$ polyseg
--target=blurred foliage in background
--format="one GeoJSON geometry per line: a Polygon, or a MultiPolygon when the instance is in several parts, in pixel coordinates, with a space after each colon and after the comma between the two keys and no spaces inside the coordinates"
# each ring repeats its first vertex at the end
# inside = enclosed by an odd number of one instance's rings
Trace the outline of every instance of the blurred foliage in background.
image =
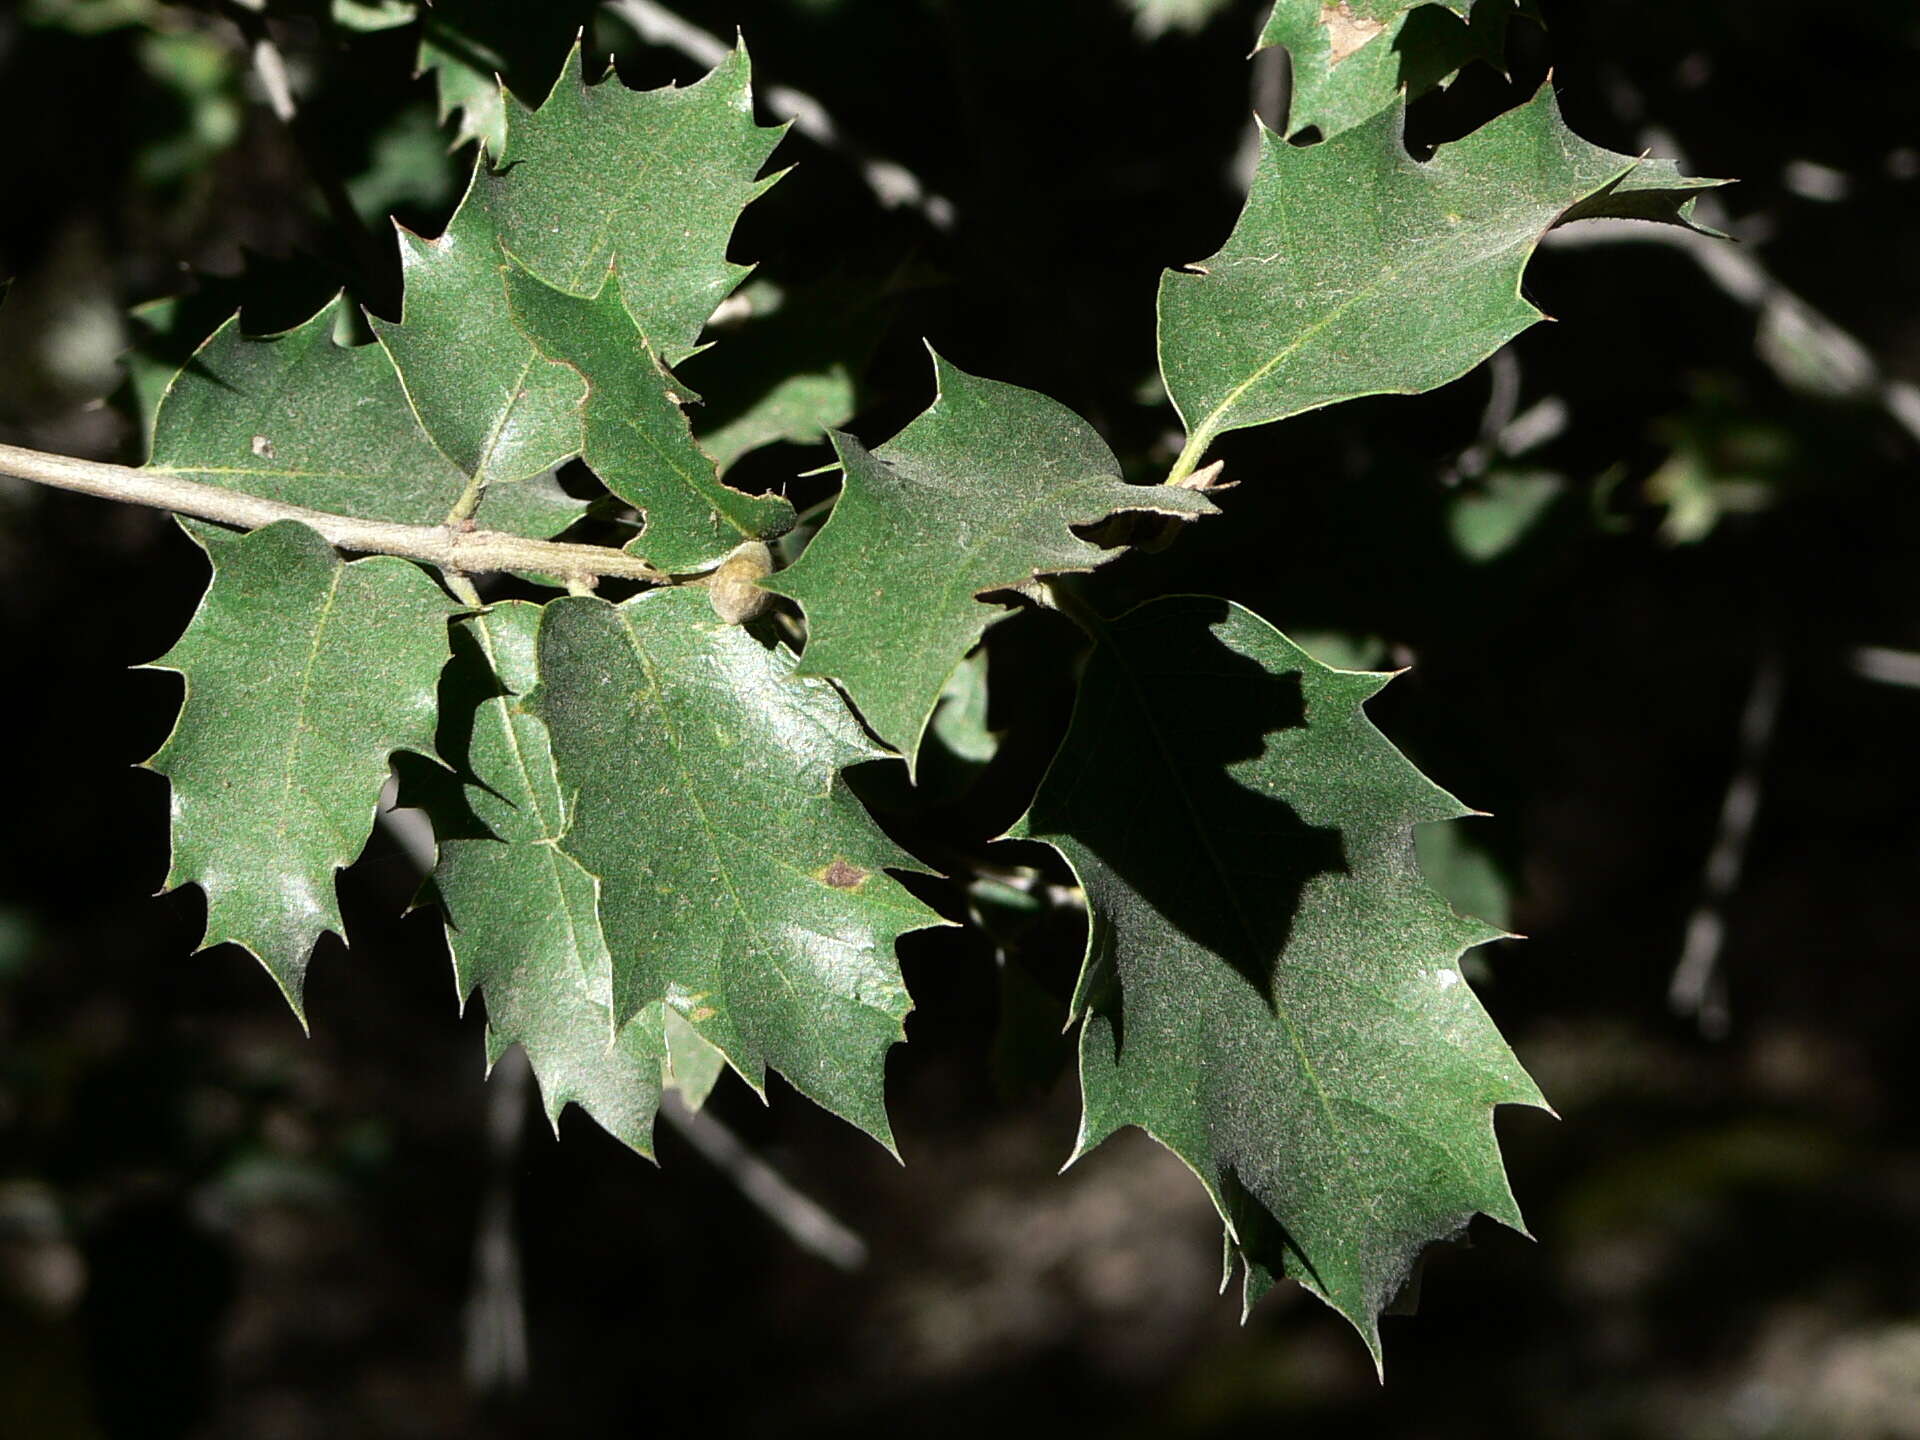
{"type": "MultiPolygon", "coordinates": [[[[1386,1388],[1336,1318],[1286,1293],[1237,1326],[1206,1201],[1177,1163],[1145,1141],[1110,1146],[1057,1179],[1076,1113],[1057,1025],[1081,944],[1074,917],[986,879],[936,902],[984,927],[914,936],[902,957],[920,1009],[890,1070],[905,1169],[786,1091],[764,1112],[736,1085],[714,1100],[727,1124],[866,1238],[868,1265],[846,1276],[797,1250],[671,1132],[657,1173],[584,1122],[528,1134],[504,1179],[490,1180],[479,1015],[455,1019],[438,927],[398,915],[417,881],[411,860],[383,834],[343,886],[354,945],[315,956],[306,1041],[253,961],[227,950],[191,957],[197,894],[148,898],[165,871],[164,787],[133,769],[166,735],[177,682],[126,668],[161,654],[193,609],[205,567],[165,518],[0,480],[0,602],[18,726],[0,890],[0,1433],[9,1436],[516,1436],[703,1424],[725,1434],[961,1434],[1019,1418],[1124,1434],[1196,1436],[1306,1423],[1317,1436],[1920,1437],[1920,759],[1920,111],[1920,15],[1904,0],[1821,8],[1775,0],[1540,2],[1545,28],[1515,24],[1511,78],[1481,65],[1411,109],[1416,147],[1458,136],[1552,77],[1571,124],[1593,142],[1741,180],[1711,201],[1737,246],[1629,227],[1562,233],[1529,272],[1529,296],[1560,320],[1436,395],[1363,401],[1227,440],[1227,517],[1102,573],[1101,603],[1189,587],[1242,601],[1335,663],[1413,665],[1373,713],[1427,774],[1494,817],[1422,837],[1421,859],[1458,905],[1533,938],[1480,952],[1481,993],[1562,1116],[1506,1115],[1500,1129],[1537,1245],[1488,1227],[1474,1256],[1429,1265],[1418,1319],[1389,1326],[1386,1388]],[[532,1380],[489,1387],[466,1326],[484,1198],[503,1182],[515,1205],[532,1380]]],[[[687,367],[734,483],[819,499],[809,416],[883,439],[927,400],[922,335],[966,370],[1042,389],[1091,418],[1141,479],[1166,466],[1179,435],[1152,379],[1156,272],[1215,247],[1238,207],[1250,109],[1283,120],[1285,64],[1244,59],[1265,12],[1255,0],[679,0],[676,13],[712,36],[746,31],[768,120],[782,85],[819,98],[845,144],[786,143],[801,168],[748,214],[734,253],[763,263],[724,351],[687,367]]],[[[488,0],[183,5],[151,0],[23,0],[0,14],[0,116],[14,143],[0,225],[0,440],[104,458],[138,459],[141,385],[237,307],[256,333],[295,324],[341,287],[384,314],[398,285],[386,218],[436,234],[499,111],[490,74],[539,99],[578,31],[635,86],[693,79],[705,66],[658,36],[657,8],[488,0]],[[285,58],[298,118],[278,121],[251,47],[266,33],[285,58]]],[[[878,781],[873,799],[902,835],[997,836],[1064,726],[1068,681],[1033,658],[1059,619],[1033,611],[1003,623],[947,696],[919,796],[878,781]]]]}

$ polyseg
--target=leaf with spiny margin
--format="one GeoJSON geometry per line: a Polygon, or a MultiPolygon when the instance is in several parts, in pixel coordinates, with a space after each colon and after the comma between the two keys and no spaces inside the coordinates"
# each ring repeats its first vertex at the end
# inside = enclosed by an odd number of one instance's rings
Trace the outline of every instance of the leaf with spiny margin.
{"type": "Polygon", "coordinates": [[[583,385],[577,373],[543,358],[514,323],[506,302],[504,276],[507,265],[491,205],[498,190],[487,173],[485,153],[479,156],[467,192],[442,236],[428,241],[399,227],[405,294],[402,322],[373,322],[424,430],[462,473],[489,487],[544,473],[579,450],[583,385]]]}
{"type": "Polygon", "coordinates": [[[1492,1131],[1495,1105],[1544,1103],[1460,975],[1461,953],[1500,932],[1455,914],[1423,879],[1414,855],[1414,825],[1463,815],[1460,805],[1418,773],[1366,719],[1361,708],[1391,677],[1325,668],[1252,613],[1222,600],[1183,595],[1151,602],[1101,627],[1068,733],[1018,835],[1054,843],[1086,889],[1092,930],[1076,996],[1085,1113],[1076,1158],[1125,1125],[1139,1126],[1178,1153],[1204,1181],[1247,1264],[1249,1304],[1280,1274],[1296,1278],[1350,1320],[1379,1357],[1378,1319],[1428,1242],[1457,1233],[1477,1211],[1521,1227],[1492,1131]]]}
{"type": "Polygon", "coordinates": [[[194,882],[207,895],[207,928],[202,948],[230,940],[261,960],[303,1022],[302,990],[309,954],[323,931],[342,932],[333,875],[357,858],[372,828],[391,755],[404,749],[432,757],[437,679],[449,655],[447,620],[457,609],[420,568],[391,556],[345,563],[321,536],[299,523],[285,520],[243,537],[199,522],[181,522],[213,563],[213,579],[181,641],[151,667],[179,672],[187,690],[176,729],[148,765],[172,784],[173,859],[164,890],[194,882]]]}
{"type": "Polygon", "coordinates": [[[611,960],[600,930],[597,882],[560,848],[568,818],[544,726],[519,704],[535,683],[539,606],[507,601],[454,624],[453,657],[440,682],[440,754],[459,776],[427,766],[408,767],[409,801],[425,804],[440,843],[431,889],[443,910],[461,997],[483,992],[488,1016],[487,1052],[490,1065],[516,1042],[528,1055],[551,1123],[569,1102],[578,1104],[609,1132],[642,1154],[651,1155],[653,1126],[663,1087],[679,1084],[697,1107],[711,1086],[721,1060],[677,1012],[656,1002],[615,1032],[611,1010],[611,960]]]}
{"type": "MultiPolygon", "coordinates": [[[[330,513],[403,524],[439,525],[462,493],[467,479],[425,436],[385,353],[378,345],[344,346],[335,337],[346,318],[345,301],[337,299],[297,328],[264,338],[244,335],[237,314],[204,342],[166,388],[155,416],[150,470],[330,513]]],[[[578,519],[584,507],[546,478],[498,492],[483,509],[486,524],[493,529],[539,538],[556,534],[578,519]]]]}
{"type": "Polygon", "coordinates": [[[1400,105],[1323,144],[1300,148],[1263,129],[1261,158],[1248,202],[1225,247],[1187,272],[1167,272],[1159,293],[1162,377],[1190,432],[1189,455],[1197,457],[1219,433],[1266,423],[1347,399],[1382,393],[1418,393],[1455,380],[1543,316],[1520,293],[1521,274],[1540,237],[1566,219],[1622,214],[1689,226],[1693,192],[1721,182],[1681,178],[1670,163],[1643,161],[1588,145],[1566,128],[1549,87],[1532,100],[1418,163],[1404,151],[1400,105]]]}
{"type": "Polygon", "coordinates": [[[597,287],[617,255],[621,260],[620,291],[630,315],[664,365],[674,366],[694,352],[707,319],[751,270],[726,260],[728,241],[741,212],[779,177],[757,178],[786,127],[760,127],[754,120],[748,55],[741,45],[695,85],[634,92],[612,78],[589,86],[582,63],[571,64],[538,112],[512,111],[501,175],[492,177],[494,214],[504,244],[530,272],[559,289],[583,294],[597,287]]]}
{"type": "Polygon", "coordinates": [[[885,871],[923,868],[885,836],[849,790],[842,770],[881,757],[828,683],[795,676],[791,653],[766,649],[743,629],[717,621],[703,592],[658,589],[616,606],[586,596],[547,605],[539,634],[539,688],[522,705],[546,724],[572,821],[560,848],[600,882],[600,920],[612,963],[613,1014],[618,1024],[664,1001],[759,1091],[770,1066],[807,1096],[892,1147],[883,1094],[884,1062],[911,1005],[893,952],[897,937],[941,922],[885,871]]]}
{"type": "Polygon", "coordinates": [[[1329,139],[1391,106],[1401,96],[1411,99],[1448,84],[1459,70],[1476,59],[1499,67],[1504,57],[1509,22],[1527,7],[1526,0],[1459,0],[1446,4],[1385,0],[1381,3],[1329,4],[1322,0],[1278,0],[1256,47],[1285,46],[1291,56],[1293,83],[1287,129],[1290,135],[1312,126],[1329,139]]]}
{"type": "Polygon", "coordinates": [[[516,326],[505,295],[506,253],[548,285],[575,295],[597,295],[616,254],[624,259],[617,292],[646,344],[630,357],[636,375],[656,375],[644,347],[669,366],[693,352],[708,316],[748,272],[724,256],[738,215],[768,184],[756,178],[782,132],[755,125],[745,50],[737,50],[693,87],[635,92],[612,76],[589,86],[578,47],[538,112],[511,106],[502,170],[494,171],[484,150],[477,158],[469,189],[442,237],[429,241],[401,231],[406,296],[401,323],[374,322],[426,431],[462,471],[486,486],[539,474],[582,448],[582,382],[576,370],[546,358],[516,326]]]}
{"type": "Polygon", "coordinates": [[[1027,583],[1040,575],[1090,570],[1116,555],[1076,536],[1071,530],[1126,511],[1193,517],[1215,512],[1212,503],[1193,489],[1128,484],[1108,446],[1079,416],[1043,394],[967,374],[935,355],[937,394],[933,405],[890,442],[871,454],[852,436],[835,435],[846,478],[832,515],[795,565],[761,583],[799,602],[808,617],[809,635],[800,673],[831,677],[844,688],[875,734],[914,763],[929,720],[949,677],[1003,609],[978,597],[1027,583]]]}
{"type": "Polygon", "coordinates": [[[699,448],[680,403],[682,398],[622,303],[616,262],[590,297],[572,295],[549,286],[514,263],[507,270],[507,293],[514,320],[542,353],[585,381],[582,456],[610,491],[642,511],[646,521],[643,533],[625,548],[661,569],[682,574],[716,564],[745,540],[773,538],[791,528],[795,516],[791,504],[782,497],[748,495],[723,484],[715,461],[699,448]]]}

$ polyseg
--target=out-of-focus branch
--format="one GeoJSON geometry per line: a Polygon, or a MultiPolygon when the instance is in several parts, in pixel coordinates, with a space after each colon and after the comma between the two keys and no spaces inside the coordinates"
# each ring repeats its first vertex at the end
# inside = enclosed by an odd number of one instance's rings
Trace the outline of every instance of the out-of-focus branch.
{"type": "MultiPolygon", "coordinates": [[[[795,129],[819,145],[848,159],[884,208],[913,208],[938,230],[950,230],[956,217],[952,201],[928,189],[914,173],[896,162],[867,153],[844,134],[828,110],[813,96],[787,86],[771,85],[761,91],[770,109],[791,115],[795,129]]],[[[708,67],[719,64],[731,50],[724,41],[651,0],[608,0],[608,10],[632,26],[645,42],[673,49],[708,67]]]]}

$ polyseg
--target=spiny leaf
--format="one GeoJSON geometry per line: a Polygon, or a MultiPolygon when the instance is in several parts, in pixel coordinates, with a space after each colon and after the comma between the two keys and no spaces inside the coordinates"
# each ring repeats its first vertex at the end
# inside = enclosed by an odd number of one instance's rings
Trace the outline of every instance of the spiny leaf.
{"type": "Polygon", "coordinates": [[[463,471],[484,486],[537,474],[583,448],[580,374],[543,356],[514,323],[505,295],[506,254],[547,284],[574,295],[597,295],[616,254],[624,258],[618,292],[646,345],[632,352],[633,373],[665,383],[645,349],[669,365],[692,353],[707,318],[747,272],[724,257],[738,215],[766,185],[756,178],[781,133],[754,123],[746,52],[738,50],[695,86],[635,93],[611,77],[589,86],[577,47],[572,61],[538,112],[511,107],[502,171],[480,154],[469,189],[445,234],[431,242],[402,233],[407,295],[402,323],[375,322],[428,434],[463,471]]]}
{"type": "Polygon", "coordinates": [[[555,287],[579,294],[595,289],[617,255],[624,261],[619,285],[627,309],[661,361],[672,367],[693,352],[708,317],[750,271],[725,259],[728,240],[742,210],[773,182],[757,178],[786,127],[760,127],[754,122],[748,56],[742,45],[694,86],[635,92],[611,78],[589,86],[582,62],[571,65],[537,113],[513,112],[493,209],[505,244],[528,270],[555,287]]]}
{"type": "Polygon", "coordinates": [[[432,241],[400,230],[405,299],[402,323],[375,321],[375,330],[391,356],[422,426],[462,474],[488,486],[541,474],[578,451],[584,386],[578,373],[542,357],[514,323],[504,297],[506,265],[491,204],[497,190],[480,155],[467,192],[444,234],[432,241]]]}
{"type": "Polygon", "coordinates": [[[1312,126],[1328,139],[1386,109],[1403,96],[1410,99],[1447,84],[1458,70],[1475,59],[1499,65],[1505,52],[1508,24],[1528,0],[1452,0],[1448,3],[1417,3],[1413,0],[1365,0],[1354,3],[1329,3],[1325,0],[1278,0],[1257,47],[1284,46],[1291,56],[1293,84],[1287,130],[1290,135],[1312,126]]]}
{"type": "Polygon", "coordinates": [[[482,991],[487,1006],[489,1063],[516,1042],[524,1048],[537,1076],[548,1117],[555,1123],[567,1102],[578,1103],[614,1136],[648,1156],[661,1089],[677,1083],[690,1088],[693,1105],[703,1100],[721,1060],[676,1011],[654,1003],[615,1032],[611,1011],[611,960],[600,930],[597,882],[560,848],[568,822],[545,728],[519,702],[535,686],[538,606],[508,601],[455,624],[452,660],[441,682],[441,753],[460,778],[432,769],[421,794],[441,840],[432,889],[446,911],[448,939],[462,996],[482,991]]]}
{"type": "Polygon", "coordinates": [[[662,1001],[692,1024],[758,1090],[770,1065],[806,1095],[892,1146],[883,1095],[884,1060],[911,1006],[892,951],[898,936],[939,922],[884,870],[920,868],[878,829],[846,786],[844,768],[880,757],[827,683],[796,677],[787,651],[765,649],[743,629],[718,623],[698,590],[667,588],[615,606],[588,597],[557,600],[547,607],[539,636],[540,687],[524,706],[548,726],[563,792],[573,798],[574,815],[560,848],[600,882],[600,918],[612,963],[613,1015],[619,1024],[662,1001]]]}
{"type": "Polygon", "coordinates": [[[744,540],[772,538],[791,528],[795,512],[783,497],[748,495],[722,484],[715,461],[698,447],[680,403],[683,399],[622,304],[616,262],[589,298],[556,290],[513,263],[507,271],[507,291],[514,319],[544,355],[562,363],[586,382],[582,455],[609,490],[640,509],[647,519],[644,533],[626,548],[669,572],[694,572],[721,559],[744,540]]]}
{"type": "Polygon", "coordinates": [[[172,781],[173,861],[164,889],[195,882],[207,895],[206,945],[235,942],[262,960],[298,1014],[309,952],[324,930],[341,931],[333,874],[356,858],[369,835],[392,753],[404,749],[432,757],[436,679],[448,656],[447,617],[457,609],[416,566],[387,556],[346,564],[318,534],[290,520],[241,537],[197,522],[183,522],[213,563],[213,579],[186,634],[154,667],[181,673],[187,691],[177,728],[148,765],[172,781]]]}
{"type": "MultiPolygon", "coordinates": [[[[335,338],[350,316],[338,298],[308,321],[280,335],[244,336],[237,314],[212,335],[173,378],[158,407],[150,468],[215,486],[335,513],[406,524],[438,524],[465,489],[466,477],[427,439],[379,345],[343,346],[335,338]]],[[[577,519],[583,508],[547,479],[499,492],[483,512],[489,527],[539,538],[557,533],[577,519]]]]}
{"type": "Polygon", "coordinates": [[[1265,130],[1259,166],[1245,210],[1224,248],[1186,273],[1168,272],[1159,291],[1162,377],[1190,432],[1189,456],[1196,457],[1214,436],[1366,394],[1423,392],[1457,378],[1543,316],[1520,293],[1521,275],[1537,241],[1560,220],[1615,213],[1688,225],[1693,190],[1719,182],[1681,179],[1669,164],[1640,161],[1589,145],[1566,129],[1550,90],[1418,164],[1400,140],[1404,109],[1397,107],[1324,144],[1297,148],[1265,130]]]}
{"type": "Polygon", "coordinates": [[[1428,1242],[1454,1234],[1478,1211],[1520,1227],[1492,1133],[1493,1106],[1543,1102],[1460,976],[1461,952],[1499,933],[1455,915],[1424,881],[1414,858],[1413,826],[1464,812],[1409,765],[1364,717],[1361,707],[1390,677],[1327,669],[1247,610],[1202,596],[1157,600],[1104,627],[1084,677],[1071,728],[1019,834],[1051,840],[1069,861],[1088,894],[1091,936],[1076,996],[1085,1114],[1077,1155],[1125,1125],[1139,1125],[1178,1153],[1204,1181],[1248,1266],[1248,1303],[1281,1274],[1298,1279],[1352,1321],[1378,1357],[1378,1319],[1428,1242]]]}
{"type": "Polygon", "coordinates": [[[1090,570],[1115,554],[1074,536],[1071,526],[1092,524],[1118,512],[1142,511],[1189,517],[1213,513],[1213,504],[1192,489],[1127,484],[1109,448],[1083,420],[1053,400],[1026,389],[969,375],[935,356],[938,391],[934,404],[888,444],[871,454],[850,435],[834,437],[847,477],[831,517],[796,565],[764,582],[764,587],[799,601],[808,616],[810,634],[800,673],[829,676],[841,684],[876,734],[913,762],[946,680],[1003,610],[978,597],[1029,582],[1037,575],[1090,570]]]}

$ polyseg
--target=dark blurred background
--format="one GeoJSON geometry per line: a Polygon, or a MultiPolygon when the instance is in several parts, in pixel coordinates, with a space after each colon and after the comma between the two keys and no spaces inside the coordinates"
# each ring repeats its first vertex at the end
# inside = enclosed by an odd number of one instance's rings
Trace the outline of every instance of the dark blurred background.
{"type": "MultiPolygon", "coordinates": [[[[165,895],[165,785],[135,768],[168,733],[179,682],[139,670],[179,634],[206,579],[201,555],[162,516],[0,480],[0,609],[12,694],[0,891],[0,1437],[506,1437],[706,1426],[721,1434],[964,1434],[1020,1419],[1112,1434],[1670,1437],[1920,1437],[1920,1126],[1915,1125],[1920,845],[1920,13],[1903,0],[1816,7],[1777,0],[1542,2],[1547,31],[1518,27],[1511,81],[1483,67],[1412,107],[1415,150],[1458,136],[1551,79],[1584,137],[1741,182],[1709,202],[1734,246],[1636,227],[1563,231],[1528,272],[1527,293],[1557,319],[1433,396],[1358,402],[1228,440],[1225,516],[1102,574],[1102,604],[1178,589],[1231,595],[1338,661],[1412,666],[1372,714],[1430,775],[1492,817],[1421,838],[1432,875],[1460,904],[1532,937],[1479,952],[1479,991],[1561,1115],[1505,1112],[1498,1127],[1535,1243],[1488,1225],[1428,1266],[1418,1317],[1388,1322],[1386,1385],[1340,1320],[1289,1288],[1241,1324],[1217,1285],[1218,1227],[1196,1182],[1146,1139],[1128,1135],[1058,1178],[1077,1115],[1057,1028],[1080,941],[1072,912],[1019,916],[983,887],[930,886],[935,904],[994,924],[910,937],[902,956],[919,1008],[889,1070],[904,1167],[776,1083],[770,1109],[725,1080],[713,1116],[865,1241],[866,1266],[846,1274],[797,1246],[676,1128],[662,1127],[658,1171],[583,1120],[490,1140],[479,1006],[460,1018],[435,918],[403,915],[419,872],[387,829],[342,884],[353,948],[326,940],[313,963],[306,1039],[255,962],[228,947],[198,955],[199,894],[165,895]],[[525,1319],[528,1378],[468,1330],[471,1307],[525,1319]],[[475,1259],[484,1214],[506,1204],[521,1283],[475,1259]]],[[[749,213],[736,242],[769,303],[687,371],[718,429],[794,367],[851,388],[855,431],[879,441],[930,398],[922,335],[968,370],[1046,390],[1091,418],[1144,480],[1180,439],[1152,380],[1156,272],[1213,251],[1236,213],[1251,108],[1284,97],[1285,65],[1244,61],[1265,6],[1238,0],[678,0],[685,21],[751,43],[759,80],[817,96],[853,150],[907,166],[934,200],[883,207],[852,155],[793,136],[780,157],[801,167],[749,213]]],[[[296,323],[338,286],[390,309],[388,214],[434,234],[456,198],[471,148],[450,155],[412,28],[344,29],[298,7],[270,22],[301,106],[296,135],[267,106],[235,11],[128,0],[15,0],[0,13],[0,132],[11,137],[0,220],[0,441],[109,459],[140,456],[119,356],[165,348],[126,308],[196,288],[206,328],[239,305],[256,332],[296,323]]],[[[870,776],[885,823],[926,854],[1045,861],[986,843],[1015,816],[1066,719],[1070,630],[1026,612],[991,633],[985,721],[956,702],[925,796],[870,776]]],[[[580,22],[632,85],[691,80],[704,67],[604,8],[532,3],[497,40],[512,84],[537,100],[580,22]]],[[[817,448],[778,444],[741,460],[735,482],[818,497],[817,448]]]]}

